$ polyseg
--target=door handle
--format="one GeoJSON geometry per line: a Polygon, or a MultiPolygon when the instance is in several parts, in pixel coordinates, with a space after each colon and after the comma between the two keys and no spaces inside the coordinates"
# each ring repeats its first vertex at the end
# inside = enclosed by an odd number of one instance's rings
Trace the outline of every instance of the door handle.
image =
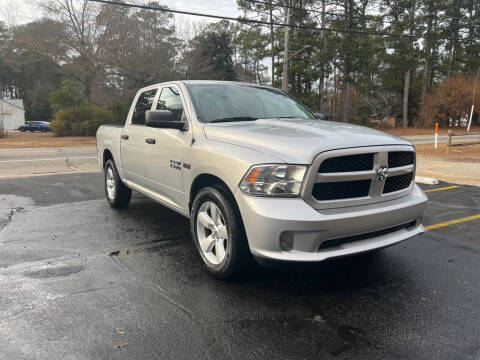
{"type": "Polygon", "coordinates": [[[146,140],[145,138],[145,142],[149,144],[155,144],[156,142],[156,140],[151,138],[147,138],[146,140]]]}
{"type": "Polygon", "coordinates": [[[130,139],[129,138],[129,136],[125,134],[123,135],[121,135],[121,139],[126,140],[130,139]]]}

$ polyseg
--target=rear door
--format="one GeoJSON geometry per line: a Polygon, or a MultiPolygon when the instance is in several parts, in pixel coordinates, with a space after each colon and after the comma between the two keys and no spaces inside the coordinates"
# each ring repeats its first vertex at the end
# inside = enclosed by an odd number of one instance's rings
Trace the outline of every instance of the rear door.
{"type": "Polygon", "coordinates": [[[32,123],[33,129],[35,131],[40,131],[42,130],[41,125],[38,121],[36,121],[32,123]]]}
{"type": "Polygon", "coordinates": [[[127,182],[144,187],[148,185],[146,177],[148,144],[145,141],[149,136],[151,129],[145,126],[145,115],[147,110],[151,110],[159,88],[152,88],[139,93],[134,101],[135,104],[131,110],[122,134],[121,141],[121,151],[122,165],[127,182]]]}

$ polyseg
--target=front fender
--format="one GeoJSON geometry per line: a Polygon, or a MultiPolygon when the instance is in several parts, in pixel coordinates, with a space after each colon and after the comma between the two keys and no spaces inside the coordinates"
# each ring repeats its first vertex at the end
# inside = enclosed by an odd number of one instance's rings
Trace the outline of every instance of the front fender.
{"type": "Polygon", "coordinates": [[[199,176],[203,174],[207,174],[215,176],[221,179],[228,187],[233,194],[236,190],[238,185],[245,174],[250,167],[255,164],[270,163],[283,163],[277,158],[261,152],[240,146],[221,142],[206,140],[197,146],[193,146],[185,151],[183,162],[191,165],[188,175],[184,176],[184,184],[188,197],[194,180],[199,176]]]}

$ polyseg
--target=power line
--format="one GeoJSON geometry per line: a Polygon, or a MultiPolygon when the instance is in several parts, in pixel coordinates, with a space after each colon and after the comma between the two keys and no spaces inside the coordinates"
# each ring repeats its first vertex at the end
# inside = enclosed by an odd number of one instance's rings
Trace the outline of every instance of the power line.
{"type": "MultiPolygon", "coordinates": [[[[446,18],[456,19],[459,20],[463,20],[461,19],[463,18],[445,14],[447,13],[447,8],[445,8],[437,7],[436,10],[439,11],[443,11],[446,13],[444,14],[438,14],[438,16],[442,16],[446,18]]],[[[393,8],[396,8],[409,11],[411,10],[410,8],[392,4],[385,4],[385,6],[389,6],[393,8]]],[[[381,6],[383,6],[384,5],[380,2],[382,1],[372,1],[372,3],[381,6]]]]}
{"type": "MultiPolygon", "coordinates": [[[[315,9],[308,8],[304,8],[296,6],[283,4],[270,1],[256,0],[244,0],[247,2],[266,5],[271,6],[275,6],[283,8],[287,8],[295,10],[299,10],[312,13],[329,15],[338,17],[345,18],[346,16],[345,14],[328,11],[322,11],[315,9]]],[[[373,14],[366,14],[364,20],[374,22],[393,25],[397,21],[384,20],[382,19],[372,18],[373,14]]],[[[414,29],[419,29],[428,30],[428,27],[421,25],[413,25],[414,29]]],[[[438,29],[444,31],[455,31],[451,28],[438,29]]],[[[391,5],[391,7],[395,7],[410,10],[409,8],[402,7],[394,5],[391,5]]],[[[470,27],[470,25],[464,24],[458,24],[464,27],[470,27]]],[[[459,29],[457,31],[463,31],[465,30],[459,29]]],[[[386,15],[391,17],[394,15],[390,15],[386,15]]],[[[376,4],[380,5],[377,1],[376,4]]]]}
{"type": "MultiPolygon", "coordinates": [[[[323,14],[328,15],[345,18],[346,14],[329,11],[321,11],[316,9],[308,8],[304,8],[296,6],[266,1],[258,0],[244,0],[251,3],[264,4],[264,5],[275,6],[308,12],[319,14],[323,14]]],[[[374,22],[383,23],[393,24],[394,21],[385,20],[374,18],[372,14],[365,14],[365,21],[370,21],[374,22]]],[[[414,26],[417,27],[425,28],[424,26],[416,25],[414,26]]],[[[385,16],[391,16],[390,14],[385,16]]]]}
{"type": "Polygon", "coordinates": [[[151,6],[123,3],[118,1],[102,0],[87,0],[89,1],[111,5],[115,5],[127,7],[173,13],[219,19],[235,21],[245,23],[250,23],[267,26],[273,25],[279,27],[287,27],[301,29],[320,31],[335,32],[362,35],[369,35],[393,37],[397,37],[416,38],[416,37],[412,35],[391,33],[385,32],[363,31],[348,29],[327,28],[304,25],[299,25],[280,23],[271,23],[267,21],[259,20],[238,18],[218,15],[171,9],[151,6]]]}

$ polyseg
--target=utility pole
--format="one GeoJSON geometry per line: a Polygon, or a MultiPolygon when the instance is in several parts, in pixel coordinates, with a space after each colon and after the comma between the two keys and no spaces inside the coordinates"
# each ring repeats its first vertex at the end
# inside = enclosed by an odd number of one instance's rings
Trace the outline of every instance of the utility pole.
{"type": "Polygon", "coordinates": [[[476,89],[477,81],[479,76],[480,70],[480,66],[477,71],[476,77],[475,79],[473,91],[472,98],[472,105],[469,120],[467,130],[468,133],[470,130],[473,114],[475,101],[476,89]]]}
{"type": "Polygon", "coordinates": [[[269,12],[270,18],[270,31],[271,51],[271,74],[272,74],[271,78],[271,82],[272,88],[274,85],[274,74],[275,76],[274,69],[274,39],[273,20],[273,4],[270,4],[270,8],[269,12]]]}
{"type": "MultiPolygon", "coordinates": [[[[325,70],[323,62],[323,58],[322,60],[319,83],[319,110],[322,111],[324,106],[325,98],[325,70]]],[[[326,18],[325,14],[326,8],[326,0],[322,0],[321,5],[322,12],[321,19],[321,25],[322,29],[320,32],[321,45],[320,48],[321,56],[324,57],[325,45],[325,31],[323,30],[326,26],[326,18]]]]}
{"type": "Polygon", "coordinates": [[[286,14],[286,25],[285,29],[284,50],[284,61],[283,65],[282,82],[282,90],[286,92],[288,92],[288,60],[289,46],[290,14],[289,2],[290,1],[286,0],[286,7],[287,5],[286,14]]]}
{"type": "MultiPolygon", "coordinates": [[[[404,75],[404,88],[403,107],[402,111],[403,115],[402,120],[402,128],[408,128],[408,110],[409,106],[408,102],[411,78],[411,69],[409,64],[404,75]]],[[[409,33],[410,37],[413,37],[414,26],[416,6],[416,0],[413,0],[411,8],[408,10],[410,13],[410,24],[409,33]]],[[[409,38],[409,47],[413,52],[413,43],[409,38]]]]}

